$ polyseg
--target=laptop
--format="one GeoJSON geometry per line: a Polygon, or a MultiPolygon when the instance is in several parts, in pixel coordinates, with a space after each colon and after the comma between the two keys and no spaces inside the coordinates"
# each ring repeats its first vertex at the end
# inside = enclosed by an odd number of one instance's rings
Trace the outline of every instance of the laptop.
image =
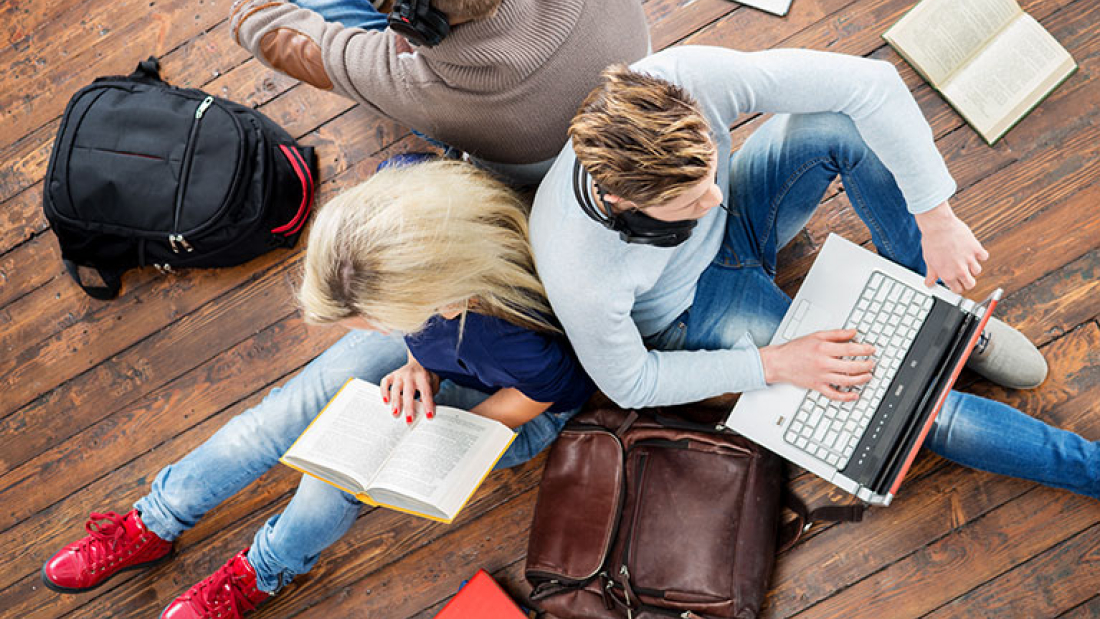
{"type": "Polygon", "coordinates": [[[923,277],[836,235],[830,234],[770,344],[780,344],[816,331],[855,328],[858,334],[854,341],[875,345],[875,365],[870,383],[852,389],[861,395],[853,402],[836,402],[817,392],[784,383],[742,394],[726,421],[728,427],[868,503],[886,506],[891,502],[953,384],[977,342],[1003,291],[999,289],[979,305],[941,286],[926,288],[923,277]]]}

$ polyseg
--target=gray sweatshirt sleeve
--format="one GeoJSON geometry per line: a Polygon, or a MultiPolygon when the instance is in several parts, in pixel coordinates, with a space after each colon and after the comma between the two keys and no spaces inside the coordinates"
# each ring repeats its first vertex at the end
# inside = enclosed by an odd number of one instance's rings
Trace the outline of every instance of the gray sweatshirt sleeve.
{"type": "Polygon", "coordinates": [[[947,200],[955,191],[956,185],[935,145],[931,129],[895,68],[888,62],[818,51],[787,49],[747,52],[711,47],[687,46],[667,50],[636,63],[633,68],[655,74],[685,87],[698,101],[707,117],[727,128],[743,113],[801,113],[834,112],[849,115],[865,141],[895,177],[911,213],[922,213],[947,200]]]}

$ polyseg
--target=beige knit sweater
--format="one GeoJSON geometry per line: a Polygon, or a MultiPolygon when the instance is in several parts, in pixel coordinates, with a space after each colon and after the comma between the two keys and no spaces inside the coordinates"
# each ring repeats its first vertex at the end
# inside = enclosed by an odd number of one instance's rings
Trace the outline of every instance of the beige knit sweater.
{"type": "Polygon", "coordinates": [[[414,48],[390,30],[379,32],[345,27],[291,3],[268,0],[239,0],[232,11],[231,32],[238,42],[268,66],[321,88],[329,89],[482,160],[507,164],[529,164],[553,158],[565,144],[567,125],[584,97],[596,85],[600,71],[610,63],[635,61],[648,53],[648,32],[640,0],[505,0],[493,18],[460,24],[435,48],[414,48]]]}

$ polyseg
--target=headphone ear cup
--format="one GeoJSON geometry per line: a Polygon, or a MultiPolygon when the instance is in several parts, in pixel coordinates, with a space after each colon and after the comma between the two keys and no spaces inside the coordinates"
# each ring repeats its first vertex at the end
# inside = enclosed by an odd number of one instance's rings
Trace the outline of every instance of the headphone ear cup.
{"type": "Polygon", "coordinates": [[[412,45],[432,47],[441,42],[450,33],[450,25],[447,16],[430,5],[429,0],[396,0],[390,13],[387,18],[387,23],[390,28],[407,39],[412,45]]]}
{"type": "Polygon", "coordinates": [[[447,17],[441,12],[433,8],[429,7],[428,11],[423,17],[424,32],[431,34],[425,37],[425,45],[430,47],[436,45],[444,39],[450,32],[450,25],[447,17]]]}

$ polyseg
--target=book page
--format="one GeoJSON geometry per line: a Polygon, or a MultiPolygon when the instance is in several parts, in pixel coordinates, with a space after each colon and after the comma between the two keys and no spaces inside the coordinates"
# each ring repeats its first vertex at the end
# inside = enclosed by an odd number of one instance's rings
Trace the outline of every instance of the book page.
{"type": "Polygon", "coordinates": [[[738,3],[777,15],[782,16],[786,15],[790,7],[792,0],[736,0],[738,3]]]}
{"type": "Polygon", "coordinates": [[[412,431],[402,419],[394,418],[389,407],[382,403],[379,388],[375,385],[356,379],[349,381],[283,457],[287,463],[324,478],[326,469],[337,471],[359,483],[358,493],[364,490],[402,439],[412,431]]]}
{"type": "Polygon", "coordinates": [[[450,518],[454,515],[503,453],[515,434],[501,423],[461,410],[445,407],[437,407],[435,419],[419,422],[414,431],[408,435],[374,480],[368,492],[376,502],[389,503],[389,492],[402,494],[418,501],[436,506],[450,518]]]}
{"type": "Polygon", "coordinates": [[[1023,12],[1014,0],[923,0],[884,34],[885,38],[936,87],[946,81],[1013,19],[1023,12]]]}
{"type": "Polygon", "coordinates": [[[945,85],[941,92],[988,141],[992,142],[1024,115],[1071,72],[1075,66],[1067,51],[1031,16],[1024,14],[1016,20],[974,60],[945,85]]]}

